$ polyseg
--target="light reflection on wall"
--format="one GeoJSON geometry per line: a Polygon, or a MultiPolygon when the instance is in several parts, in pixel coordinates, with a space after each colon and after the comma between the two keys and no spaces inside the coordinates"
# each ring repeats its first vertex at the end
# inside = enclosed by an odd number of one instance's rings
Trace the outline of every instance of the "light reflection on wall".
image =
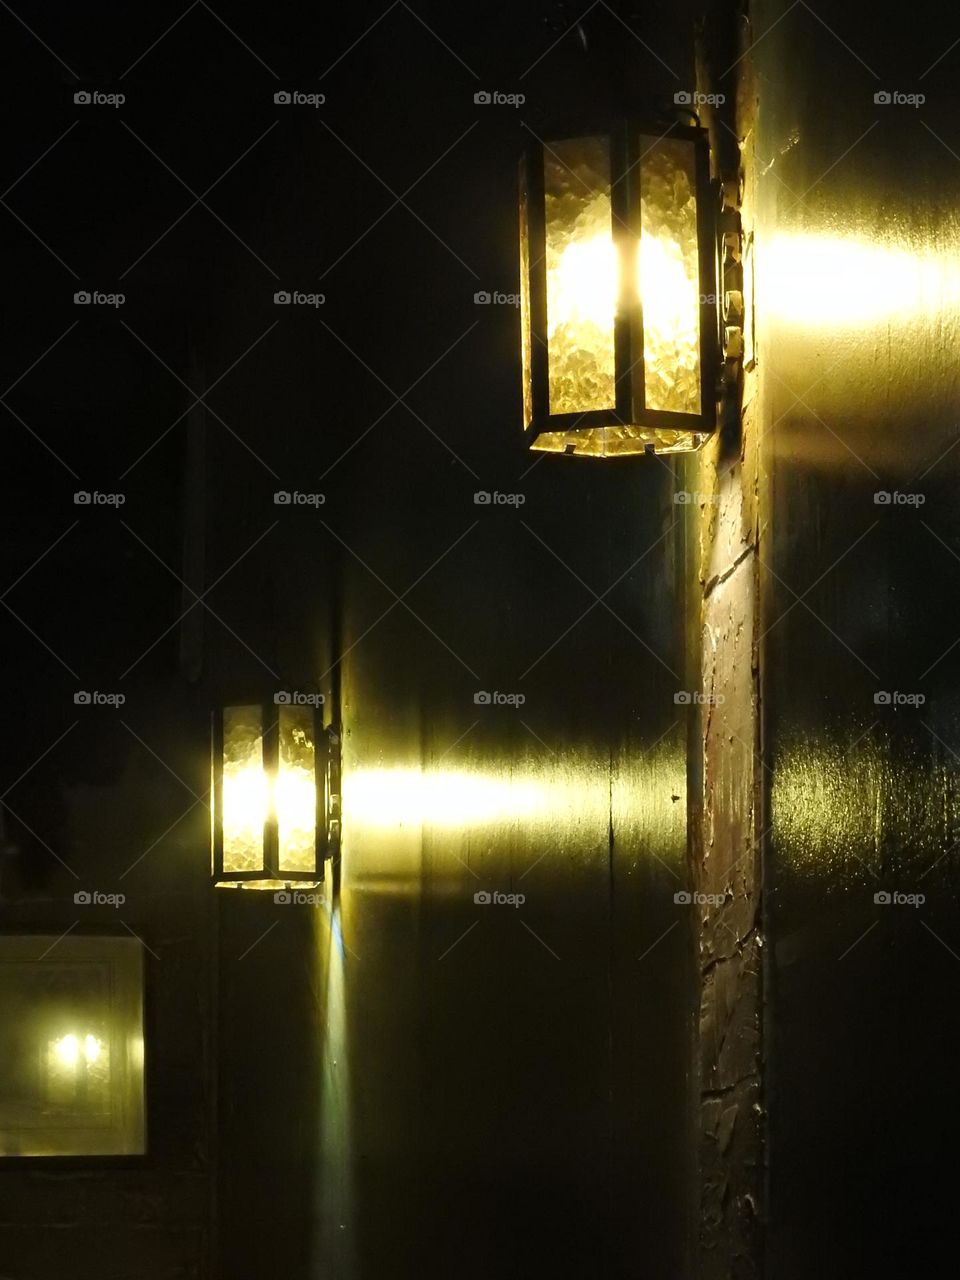
{"type": "Polygon", "coordinates": [[[815,741],[793,741],[775,762],[771,798],[772,831],[777,855],[795,875],[816,879],[828,889],[855,884],[887,887],[876,880],[884,874],[954,876],[960,840],[960,785],[955,762],[931,759],[931,739],[905,737],[894,744],[880,727],[866,732],[857,728],[851,748],[838,737],[819,736],[815,741]]]}
{"type": "MultiPolygon", "coordinates": [[[[685,826],[685,753],[680,736],[664,740],[648,753],[627,753],[615,763],[611,782],[610,759],[570,753],[547,760],[518,759],[514,767],[500,771],[475,769],[355,768],[345,771],[343,786],[346,847],[357,847],[351,837],[362,831],[414,835],[423,827],[452,834],[507,824],[534,832],[541,841],[546,829],[554,850],[574,849],[587,832],[606,831],[612,803],[617,825],[627,829],[663,857],[682,849],[685,826]]],[[[391,870],[378,859],[380,871],[391,870]]]]}
{"type": "Polygon", "coordinates": [[[549,804],[547,787],[531,779],[502,778],[464,771],[448,770],[431,772],[402,768],[358,769],[345,775],[343,786],[344,813],[352,819],[373,827],[393,827],[420,823],[444,827],[458,827],[532,816],[545,811],[549,804]]]}
{"type": "Polygon", "coordinates": [[[327,927],[322,929],[320,942],[326,974],[321,1082],[320,1130],[318,1142],[322,1165],[322,1212],[318,1236],[317,1275],[323,1270],[347,1280],[355,1275],[354,1242],[355,1218],[352,1115],[352,1079],[348,1017],[348,987],[347,950],[343,936],[340,903],[335,903],[326,918],[327,927]]]}
{"type": "Polygon", "coordinates": [[[852,329],[935,318],[940,313],[955,309],[960,301],[960,247],[952,249],[892,241],[885,243],[868,235],[800,232],[778,234],[758,249],[756,287],[758,313],[790,327],[819,330],[852,329]]]}

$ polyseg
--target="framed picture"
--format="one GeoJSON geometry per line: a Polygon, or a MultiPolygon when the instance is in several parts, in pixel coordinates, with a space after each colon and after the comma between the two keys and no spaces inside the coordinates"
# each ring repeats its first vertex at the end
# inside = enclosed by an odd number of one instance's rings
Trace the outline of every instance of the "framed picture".
{"type": "Polygon", "coordinates": [[[19,935],[0,937],[0,1157],[74,1157],[131,1156],[145,1153],[143,989],[143,946],[135,937],[19,935]]]}

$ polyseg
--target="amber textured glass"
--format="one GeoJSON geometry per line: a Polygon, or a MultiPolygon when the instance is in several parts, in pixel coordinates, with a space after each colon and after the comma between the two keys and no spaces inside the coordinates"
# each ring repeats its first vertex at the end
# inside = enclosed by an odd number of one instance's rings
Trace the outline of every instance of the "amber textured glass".
{"type": "Polygon", "coordinates": [[[312,871],[316,864],[316,816],[317,796],[315,770],[314,714],[310,707],[288,705],[279,709],[279,766],[275,796],[278,827],[280,872],[300,873],[312,871]]]}
{"type": "Polygon", "coordinates": [[[267,783],[263,767],[262,719],[260,706],[227,707],[223,713],[223,767],[222,790],[223,864],[224,871],[255,871],[263,868],[264,851],[263,844],[264,825],[268,807],[267,783]]]}
{"type": "Polygon", "coordinates": [[[700,325],[700,292],[694,144],[679,139],[641,139],[640,173],[641,231],[638,284],[642,310],[646,409],[696,414],[701,412],[699,331],[700,325]]]}
{"type": "Polygon", "coordinates": [[[524,430],[529,427],[533,419],[532,356],[531,310],[529,272],[530,274],[529,197],[526,174],[526,165],[521,167],[520,223],[520,308],[523,411],[524,430]]]}
{"type": "Polygon", "coordinates": [[[615,359],[614,330],[618,293],[618,260],[613,237],[609,141],[604,137],[587,137],[552,143],[544,151],[544,177],[549,405],[551,415],[615,408],[615,359]]]}

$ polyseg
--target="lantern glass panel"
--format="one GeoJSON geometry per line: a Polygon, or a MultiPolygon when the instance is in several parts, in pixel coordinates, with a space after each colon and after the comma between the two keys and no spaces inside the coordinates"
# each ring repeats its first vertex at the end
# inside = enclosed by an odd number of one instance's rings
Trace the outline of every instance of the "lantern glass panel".
{"type": "Polygon", "coordinates": [[[529,283],[530,257],[529,211],[528,207],[529,195],[526,178],[527,170],[525,164],[521,169],[520,220],[520,299],[523,408],[524,430],[532,424],[533,416],[531,307],[529,283]]]}
{"type": "Polygon", "coordinates": [[[551,414],[578,413],[615,408],[615,322],[619,290],[618,256],[613,237],[609,139],[602,137],[585,137],[553,143],[544,151],[544,194],[549,405],[551,414]]]}
{"type": "Polygon", "coordinates": [[[268,811],[268,787],[263,765],[263,744],[261,707],[255,705],[224,708],[223,715],[223,766],[222,791],[223,871],[243,872],[261,870],[264,865],[264,825],[268,811]]]}
{"type": "Polygon", "coordinates": [[[642,312],[646,409],[701,414],[700,318],[699,254],[696,197],[696,155],[693,143],[685,140],[641,138],[640,185],[641,223],[638,282],[642,312]]]}
{"type": "Polygon", "coordinates": [[[311,872],[316,866],[316,840],[317,798],[314,712],[310,706],[285,705],[279,708],[279,762],[275,796],[278,828],[280,870],[293,873],[311,872]]]}

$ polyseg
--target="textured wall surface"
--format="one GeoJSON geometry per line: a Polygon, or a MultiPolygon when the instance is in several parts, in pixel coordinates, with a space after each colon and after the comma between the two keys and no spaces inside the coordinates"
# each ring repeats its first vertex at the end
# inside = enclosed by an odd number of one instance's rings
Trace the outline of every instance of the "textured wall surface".
{"type": "Polygon", "coordinates": [[[772,963],[767,1035],[771,1181],[769,1273],[779,1278],[933,1273],[951,1253],[957,1116],[953,1100],[957,1036],[957,722],[957,443],[958,51],[937,7],[924,2],[896,15],[857,2],[833,11],[762,1],[753,11],[758,93],[757,305],[766,506],[772,534],[762,555],[765,739],[770,830],[765,889],[772,963]]]}
{"type": "MultiPolygon", "coordinates": [[[[702,597],[695,626],[702,704],[690,750],[703,756],[698,768],[691,757],[691,776],[698,779],[689,849],[699,891],[697,946],[700,975],[700,1009],[698,1053],[699,1181],[698,1274],[713,1280],[761,1275],[765,1213],[765,1131],[762,822],[759,573],[762,528],[759,483],[759,383],[751,315],[744,326],[744,358],[737,368],[739,384],[727,404],[721,429],[686,467],[697,545],[694,569],[702,597]]],[[[731,207],[739,204],[742,223],[741,263],[747,287],[752,269],[755,173],[752,143],[754,96],[749,57],[750,26],[737,24],[727,6],[717,6],[703,30],[700,73],[702,92],[723,96],[720,104],[703,112],[712,137],[714,159],[731,207]]]]}

